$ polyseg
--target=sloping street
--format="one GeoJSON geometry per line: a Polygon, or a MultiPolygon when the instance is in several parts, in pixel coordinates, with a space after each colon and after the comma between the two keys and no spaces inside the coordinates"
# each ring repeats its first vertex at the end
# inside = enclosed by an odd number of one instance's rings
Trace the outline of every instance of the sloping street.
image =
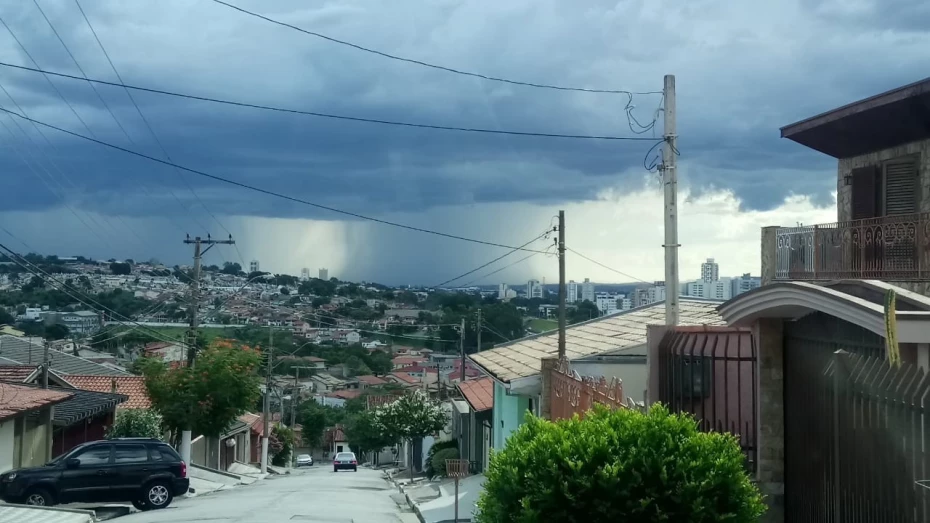
{"type": "Polygon", "coordinates": [[[146,512],[138,512],[118,519],[122,523],[274,523],[295,521],[323,523],[405,523],[418,521],[414,514],[403,514],[390,496],[397,492],[382,476],[382,472],[360,468],[357,473],[349,472],[332,473],[332,468],[324,465],[297,470],[290,475],[273,477],[249,486],[189,499],[176,499],[168,509],[146,512]]]}

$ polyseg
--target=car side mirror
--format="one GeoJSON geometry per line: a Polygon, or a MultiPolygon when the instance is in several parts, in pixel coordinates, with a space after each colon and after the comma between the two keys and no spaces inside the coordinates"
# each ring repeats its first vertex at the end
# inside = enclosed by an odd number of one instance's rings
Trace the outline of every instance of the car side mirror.
{"type": "Polygon", "coordinates": [[[68,469],[78,468],[80,464],[80,459],[76,458],[71,458],[66,460],[65,465],[68,469]]]}

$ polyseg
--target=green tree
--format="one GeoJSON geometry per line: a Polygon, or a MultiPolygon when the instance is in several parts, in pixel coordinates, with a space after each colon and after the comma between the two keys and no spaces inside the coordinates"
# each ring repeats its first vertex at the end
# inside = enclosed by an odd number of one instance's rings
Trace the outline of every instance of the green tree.
{"type": "Polygon", "coordinates": [[[148,409],[129,409],[120,411],[113,424],[107,431],[106,435],[108,439],[127,437],[138,437],[155,438],[160,439],[164,437],[164,429],[161,415],[154,410],[148,409]]]}
{"type": "Polygon", "coordinates": [[[280,449],[277,449],[272,458],[272,464],[276,466],[286,466],[290,459],[296,444],[296,437],[294,432],[291,428],[278,424],[272,430],[272,435],[280,444],[280,449]]]}
{"type": "Polygon", "coordinates": [[[182,430],[188,429],[212,437],[217,437],[239,416],[251,408],[257,401],[261,380],[255,370],[261,358],[257,350],[218,340],[199,354],[195,367],[186,366],[170,369],[163,361],[154,358],[146,359],[140,366],[145,377],[145,385],[153,406],[163,417],[165,426],[177,434],[182,430]]]}
{"type": "Polygon", "coordinates": [[[231,262],[224,262],[223,267],[221,270],[222,273],[232,275],[238,275],[243,272],[240,264],[231,262]]]}
{"type": "Polygon", "coordinates": [[[132,267],[129,263],[111,262],[109,266],[111,272],[115,275],[127,275],[131,274],[132,267]]]}
{"type": "Polygon", "coordinates": [[[56,323],[46,327],[44,335],[46,339],[55,340],[59,340],[64,339],[68,337],[70,333],[69,329],[63,324],[56,323]]]}
{"type": "Polygon", "coordinates": [[[90,290],[92,289],[92,284],[89,278],[85,275],[82,275],[78,277],[78,281],[79,285],[85,289],[90,290]]]}
{"type": "Polygon", "coordinates": [[[392,356],[381,350],[375,350],[368,354],[365,360],[372,373],[378,375],[382,375],[390,373],[393,368],[392,356]]]}
{"type": "Polygon", "coordinates": [[[15,317],[11,314],[4,308],[0,307],[0,325],[11,324],[15,322],[15,317]]]}
{"type": "MultiPolygon", "coordinates": [[[[438,402],[432,400],[424,391],[418,389],[405,395],[393,402],[380,407],[375,410],[374,421],[378,429],[385,438],[402,439],[408,442],[411,455],[409,463],[413,464],[413,442],[443,429],[448,421],[448,417],[438,402]]],[[[410,470],[411,482],[413,479],[413,466],[410,470]]]]}
{"type": "Polygon", "coordinates": [[[596,318],[600,315],[600,312],[595,304],[588,300],[584,300],[576,305],[574,308],[567,311],[568,315],[568,323],[572,324],[596,318]]]}
{"type": "Polygon", "coordinates": [[[382,432],[375,420],[375,416],[374,411],[368,410],[364,410],[349,417],[345,425],[345,431],[348,441],[355,452],[361,456],[367,453],[374,452],[376,453],[385,447],[389,446],[396,443],[396,438],[389,434],[382,432]]]}
{"type": "Polygon", "coordinates": [[[280,287],[279,291],[281,295],[290,295],[290,290],[286,287],[280,287]]]}
{"type": "Polygon", "coordinates": [[[511,435],[504,449],[493,455],[479,500],[477,521],[481,523],[605,521],[657,521],[695,523],[758,521],[766,509],[760,493],[745,470],[745,459],[737,440],[730,434],[698,432],[694,418],[671,414],[664,406],[655,405],[646,413],[625,409],[596,408],[582,419],[575,418],[554,423],[527,415],[527,422],[511,435]]]}
{"type": "Polygon", "coordinates": [[[331,413],[332,408],[321,405],[314,400],[309,400],[300,404],[296,418],[302,427],[302,436],[304,443],[312,449],[317,448],[322,444],[322,437],[327,427],[331,426],[335,424],[334,417],[331,413]]]}

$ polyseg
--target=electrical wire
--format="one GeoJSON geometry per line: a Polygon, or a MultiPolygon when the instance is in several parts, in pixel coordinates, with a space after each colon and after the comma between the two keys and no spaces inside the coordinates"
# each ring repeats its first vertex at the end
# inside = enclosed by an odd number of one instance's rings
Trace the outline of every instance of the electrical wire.
{"type": "Polygon", "coordinates": [[[545,251],[534,252],[522,258],[502,267],[495,270],[489,273],[487,273],[462,285],[463,287],[467,287],[474,283],[475,283],[500,272],[508,268],[523,262],[534,256],[538,254],[549,254],[549,250],[553,247],[551,246],[545,251]]]}
{"type": "Polygon", "coordinates": [[[474,273],[510,255],[544,237],[549,237],[547,236],[556,229],[547,229],[541,234],[532,239],[520,246],[500,256],[462,274],[453,278],[447,280],[434,286],[435,288],[439,288],[453,281],[458,280],[474,273]]]}
{"type": "Polygon", "coordinates": [[[513,80],[481,74],[394,55],[304,29],[245,9],[221,0],[212,0],[216,3],[265,21],[338,44],[383,57],[460,75],[473,77],[510,84],[530,87],[564,91],[575,91],[593,93],[620,94],[656,94],[661,93],[656,91],[644,92],[634,92],[623,90],[602,89],[561,86],[513,80]]]}
{"type": "Polygon", "coordinates": [[[94,138],[33,119],[0,106],[0,111],[5,112],[48,128],[110,148],[114,149],[155,162],[175,167],[195,174],[231,185],[312,207],[380,224],[432,235],[473,243],[509,249],[515,249],[530,252],[542,253],[545,251],[535,251],[531,249],[515,247],[504,244],[476,239],[414,226],[368,216],[327,206],[302,199],[208,173],[163,160],[94,138]]]}
{"type": "MultiPolygon", "coordinates": [[[[74,0],[86,24],[89,28],[112,70],[116,76],[132,104],[163,155],[169,161],[173,161],[152,127],[129,90],[125,85],[121,76],[101,40],[82,7],[79,0],[74,0]]],[[[174,169],[185,184],[190,192],[207,213],[227,234],[231,233],[206,205],[195,190],[188,182],[181,171],[174,169]]],[[[82,72],[83,77],[90,83],[92,81],[82,72]]],[[[198,225],[204,226],[198,222],[198,225]]]]}
{"type": "Polygon", "coordinates": [[[573,249],[566,247],[566,250],[571,252],[576,255],[601,267],[636,281],[649,284],[653,284],[655,282],[650,282],[636,277],[608,266],[591,258],[580,253],[573,249]]]}
{"type": "Polygon", "coordinates": [[[489,324],[487,324],[483,319],[481,327],[491,333],[496,335],[507,342],[512,341],[512,339],[505,336],[495,329],[489,324]]]}
{"type": "Polygon", "coordinates": [[[585,135],[565,133],[549,133],[438,125],[390,120],[385,120],[324,113],[242,102],[175,92],[159,89],[136,86],[128,84],[111,82],[103,80],[80,77],[63,73],[0,62],[0,66],[39,73],[64,78],[120,87],[127,89],[227,105],[285,113],[341,120],[386,125],[449,131],[519,136],[587,140],[628,141],[655,141],[655,138],[605,135],[585,135]]]}

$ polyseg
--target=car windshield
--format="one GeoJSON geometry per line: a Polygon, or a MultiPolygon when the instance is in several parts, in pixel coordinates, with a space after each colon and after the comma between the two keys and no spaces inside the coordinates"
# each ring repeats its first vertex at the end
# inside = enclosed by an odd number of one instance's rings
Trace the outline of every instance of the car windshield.
{"type": "Polygon", "coordinates": [[[302,460],[310,459],[311,458],[308,454],[297,455],[297,459],[302,460]]]}
{"type": "Polygon", "coordinates": [[[338,453],[336,457],[337,460],[354,460],[356,456],[352,453],[338,453]]]}

